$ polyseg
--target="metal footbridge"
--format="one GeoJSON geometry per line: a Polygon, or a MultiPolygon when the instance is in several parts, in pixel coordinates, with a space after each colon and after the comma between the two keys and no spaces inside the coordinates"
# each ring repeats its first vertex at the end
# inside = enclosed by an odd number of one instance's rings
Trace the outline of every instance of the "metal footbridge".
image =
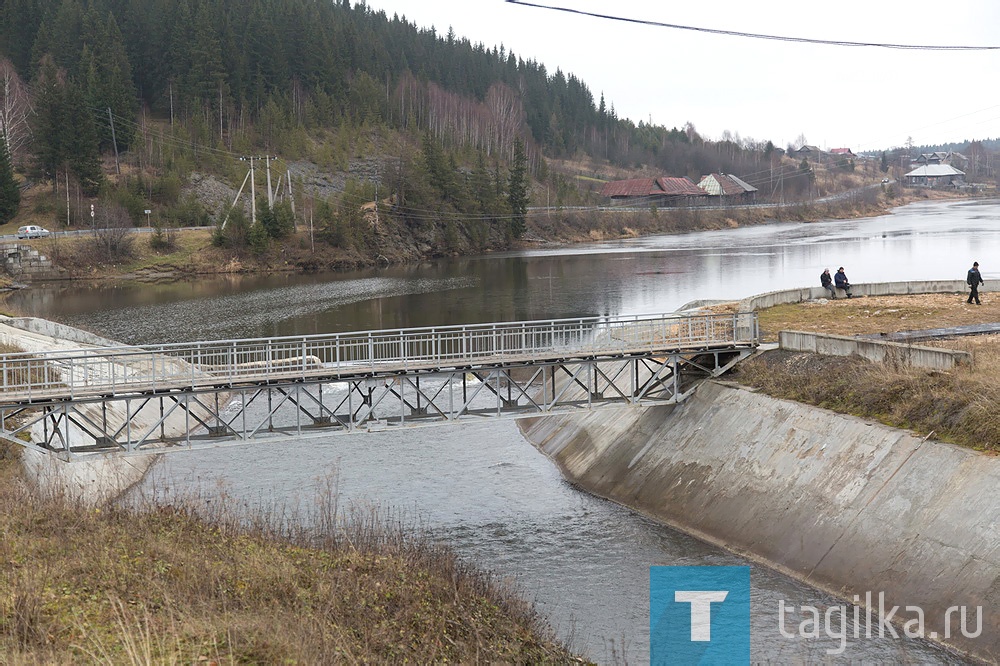
{"type": "Polygon", "coordinates": [[[261,439],[389,429],[406,425],[508,415],[518,417],[623,404],[674,403],[682,401],[703,378],[721,375],[757,347],[759,339],[756,313],[685,315],[672,313],[384,330],[324,335],[208,341],[146,346],[97,347],[0,355],[0,438],[31,448],[72,456],[91,452],[158,452],[170,446],[193,447],[261,439]]]}

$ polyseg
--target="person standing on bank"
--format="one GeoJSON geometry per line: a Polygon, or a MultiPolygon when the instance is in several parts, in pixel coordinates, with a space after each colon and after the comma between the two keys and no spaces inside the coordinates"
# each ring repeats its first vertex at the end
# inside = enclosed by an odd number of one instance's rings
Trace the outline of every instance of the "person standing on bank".
{"type": "Polygon", "coordinates": [[[851,286],[845,273],[844,267],[840,267],[834,277],[836,287],[844,290],[848,298],[852,298],[851,286]]]}
{"type": "Polygon", "coordinates": [[[978,290],[979,285],[984,284],[978,266],[979,266],[978,262],[974,262],[972,268],[968,271],[967,278],[967,283],[970,287],[971,291],[967,303],[972,304],[974,299],[976,305],[981,305],[978,290]]]}
{"type": "Polygon", "coordinates": [[[829,291],[832,299],[837,299],[836,291],[833,285],[833,279],[828,268],[823,271],[820,277],[822,287],[829,291]]]}

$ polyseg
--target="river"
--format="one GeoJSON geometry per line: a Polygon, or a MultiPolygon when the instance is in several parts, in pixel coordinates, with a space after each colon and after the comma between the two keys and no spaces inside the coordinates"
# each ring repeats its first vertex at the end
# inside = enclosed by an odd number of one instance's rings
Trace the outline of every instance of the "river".
{"type": "MultiPolygon", "coordinates": [[[[127,343],[283,335],[494,321],[671,311],[697,299],[733,299],[776,289],[816,285],[822,269],[844,267],[852,282],[962,278],[974,259],[980,262],[988,291],[999,270],[989,259],[1000,254],[1000,201],[914,203],[885,216],[859,220],[782,224],[519,251],[333,275],[238,277],[159,285],[47,285],[17,292],[7,298],[8,307],[22,313],[61,321],[127,343]]],[[[480,567],[515,581],[574,649],[601,663],[644,663],[648,658],[648,567],[661,564],[747,564],[744,560],[570,487],[548,460],[522,438],[513,420],[463,424],[196,451],[166,455],[146,484],[222,495],[245,503],[310,501],[326,478],[335,477],[341,503],[392,509],[425,526],[480,567]]],[[[921,641],[885,638],[849,639],[843,654],[828,655],[842,646],[838,638],[786,638],[779,630],[777,602],[825,609],[839,601],[762,566],[752,565],[752,652],[754,661],[788,662],[845,661],[916,663],[964,663],[953,655],[921,641]]]]}

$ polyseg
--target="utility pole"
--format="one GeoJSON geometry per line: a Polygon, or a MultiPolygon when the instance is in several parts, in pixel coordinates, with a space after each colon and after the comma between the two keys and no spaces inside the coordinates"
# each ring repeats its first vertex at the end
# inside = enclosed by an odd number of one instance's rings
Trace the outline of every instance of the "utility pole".
{"type": "Polygon", "coordinates": [[[119,154],[117,144],[113,119],[112,113],[109,106],[107,109],[112,136],[115,153],[116,165],[116,173],[120,176],[119,154]]]}
{"type": "Polygon", "coordinates": [[[271,177],[269,156],[267,155],[265,156],[266,164],[267,186],[268,200],[268,204],[269,208],[273,208],[273,199],[271,183],[271,177]]]}
{"type": "Polygon", "coordinates": [[[254,185],[253,168],[253,155],[250,156],[250,227],[257,223],[257,189],[254,185]]]}

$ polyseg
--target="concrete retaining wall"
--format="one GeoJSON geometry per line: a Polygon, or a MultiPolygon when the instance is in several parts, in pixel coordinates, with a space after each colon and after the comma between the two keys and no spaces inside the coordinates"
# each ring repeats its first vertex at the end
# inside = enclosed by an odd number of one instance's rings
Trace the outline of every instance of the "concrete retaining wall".
{"type": "MultiPolygon", "coordinates": [[[[929,281],[894,282],[852,284],[852,293],[856,296],[900,295],[930,293],[959,293],[969,290],[964,280],[934,280],[929,281]]],[[[829,292],[820,286],[770,292],[749,297],[740,301],[739,312],[748,312],[789,303],[795,303],[829,297],[829,292]]],[[[843,296],[843,292],[838,291],[838,295],[843,296]]]]}
{"type": "MultiPolygon", "coordinates": [[[[99,504],[118,496],[140,480],[157,458],[153,455],[129,456],[119,452],[74,456],[71,462],[67,462],[50,453],[26,448],[21,462],[40,487],[50,492],[66,494],[84,503],[99,504]]],[[[16,346],[29,352],[37,352],[53,350],[75,350],[84,355],[89,347],[121,346],[112,341],[82,330],[47,320],[32,318],[1,318],[0,323],[0,342],[16,346]]],[[[104,412],[98,403],[79,407],[84,412],[91,412],[90,417],[96,424],[106,418],[112,430],[124,424],[126,416],[121,405],[113,405],[104,412]]],[[[156,404],[150,403],[133,414],[133,422],[140,427],[150,427],[160,419],[156,404]]],[[[182,412],[167,416],[163,426],[169,435],[182,435],[188,424],[182,412]]],[[[72,445],[93,443],[93,438],[80,428],[70,425],[64,433],[72,445]]],[[[37,432],[31,433],[37,442],[44,439],[40,424],[33,427],[37,432]]],[[[180,359],[170,359],[169,362],[180,363],[180,359]]]]}
{"type": "Polygon", "coordinates": [[[519,421],[526,437],[558,463],[568,479],[585,490],[623,504],[696,536],[759,560],[851,601],[856,594],[884,592],[891,605],[919,605],[925,613],[925,629],[943,639],[945,610],[954,605],[983,606],[983,634],[977,639],[966,639],[952,621],[950,645],[986,661],[1000,660],[1000,526],[1000,458],[945,444],[925,441],[908,433],[863,420],[707,381],[682,405],[595,411],[580,415],[538,417],[519,421]]]}
{"type": "Polygon", "coordinates": [[[64,271],[54,266],[50,260],[29,244],[19,243],[2,243],[0,247],[0,252],[4,259],[4,266],[7,272],[16,278],[28,280],[33,279],[57,279],[63,276],[64,271]]]}
{"type": "Polygon", "coordinates": [[[953,369],[958,365],[972,363],[972,354],[967,352],[906,344],[896,342],[856,338],[847,336],[829,335],[795,331],[780,331],[779,336],[779,345],[781,349],[807,352],[836,356],[858,355],[868,360],[881,363],[889,361],[911,367],[945,371],[953,369]]]}

